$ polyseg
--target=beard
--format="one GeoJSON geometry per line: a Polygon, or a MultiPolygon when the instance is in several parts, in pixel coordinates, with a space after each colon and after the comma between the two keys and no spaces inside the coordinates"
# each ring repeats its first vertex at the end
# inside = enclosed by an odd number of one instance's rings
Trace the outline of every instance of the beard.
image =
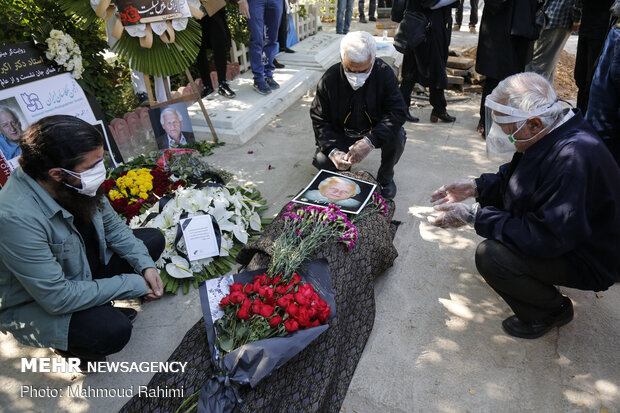
{"type": "Polygon", "coordinates": [[[95,196],[91,197],[83,194],[78,193],[75,189],[67,186],[62,182],[53,181],[54,191],[55,193],[54,198],[58,204],[69,212],[79,220],[88,223],[92,222],[93,215],[98,206],[100,206],[104,196],[104,191],[103,187],[99,187],[95,196]]]}

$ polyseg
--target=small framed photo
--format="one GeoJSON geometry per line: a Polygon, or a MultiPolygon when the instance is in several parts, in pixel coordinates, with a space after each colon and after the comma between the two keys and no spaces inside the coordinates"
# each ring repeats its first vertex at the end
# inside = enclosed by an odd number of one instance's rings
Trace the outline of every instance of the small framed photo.
{"type": "Polygon", "coordinates": [[[195,143],[195,139],[190,119],[185,101],[173,104],[155,108],[149,110],[149,115],[159,150],[165,150],[181,144],[188,144],[195,143]]]}
{"type": "Polygon", "coordinates": [[[326,206],[333,204],[339,207],[343,212],[357,214],[362,210],[370,198],[377,185],[371,183],[333,172],[325,170],[320,170],[311,181],[293,200],[294,202],[311,205],[326,206]]]}

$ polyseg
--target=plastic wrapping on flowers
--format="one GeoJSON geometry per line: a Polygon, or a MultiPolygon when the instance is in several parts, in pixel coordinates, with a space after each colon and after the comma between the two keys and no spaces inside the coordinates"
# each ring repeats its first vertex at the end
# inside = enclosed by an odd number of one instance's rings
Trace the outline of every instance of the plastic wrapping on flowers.
{"type": "Polygon", "coordinates": [[[250,238],[259,234],[267,220],[261,218],[259,213],[266,209],[265,202],[261,197],[260,192],[254,188],[229,183],[224,186],[214,186],[179,188],[160,211],[158,203],[132,219],[129,224],[131,228],[145,227],[158,228],[163,232],[166,240],[166,247],[156,264],[159,269],[165,291],[175,293],[181,288],[186,294],[191,284],[197,289],[199,283],[208,279],[219,277],[229,272],[235,264],[235,257],[250,238]],[[177,233],[177,224],[185,212],[189,217],[205,213],[214,217],[221,231],[221,247],[219,256],[188,262],[178,254],[176,248],[184,252],[185,246],[182,238],[175,244],[177,233]],[[148,219],[153,213],[157,214],[154,218],[148,219]]]}

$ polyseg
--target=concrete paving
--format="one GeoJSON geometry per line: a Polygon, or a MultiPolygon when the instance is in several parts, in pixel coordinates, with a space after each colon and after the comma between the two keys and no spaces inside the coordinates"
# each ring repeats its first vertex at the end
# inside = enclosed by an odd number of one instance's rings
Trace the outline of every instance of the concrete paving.
{"type": "MultiPolygon", "coordinates": [[[[462,101],[450,103],[448,109],[458,120],[453,124],[430,124],[430,106],[420,107],[412,111],[422,119],[419,124],[406,123],[407,147],[396,169],[397,196],[395,218],[403,222],[394,241],[400,254],[393,267],[378,278],[375,285],[376,313],[374,328],[352,381],[341,411],[346,413],[407,412],[620,412],[620,356],[617,349],[620,338],[620,284],[600,294],[563,288],[574,302],[575,320],[537,340],[521,340],[505,335],[500,323],[511,311],[477,274],[473,260],[474,249],[481,240],[471,228],[444,230],[430,226],[425,219],[431,212],[429,197],[434,189],[455,179],[476,176],[483,172],[496,170],[498,164],[486,158],[484,143],[476,133],[479,96],[473,95],[462,101]]],[[[269,215],[273,215],[311,179],[316,172],[310,163],[314,140],[308,113],[312,95],[307,93],[273,119],[245,144],[229,144],[216,150],[209,161],[234,173],[238,181],[255,183],[270,204],[269,215]]],[[[0,335],[0,412],[115,412],[126,402],[127,398],[80,398],[20,397],[22,386],[58,388],[81,385],[97,388],[128,388],[146,384],[153,375],[148,373],[117,374],[101,373],[84,376],[58,373],[21,373],[21,357],[52,357],[50,350],[21,347],[12,337],[0,335]]],[[[162,361],[167,359],[184,334],[201,316],[198,294],[193,290],[188,295],[168,296],[151,304],[123,303],[139,310],[131,341],[124,350],[110,357],[112,361],[162,361]]],[[[379,165],[379,152],[375,151],[358,167],[375,173],[379,165]]],[[[354,22],[352,29],[372,27],[354,22]]],[[[463,38],[475,39],[475,35],[462,32],[463,38]]],[[[324,24],[327,32],[334,27],[324,24]]]]}

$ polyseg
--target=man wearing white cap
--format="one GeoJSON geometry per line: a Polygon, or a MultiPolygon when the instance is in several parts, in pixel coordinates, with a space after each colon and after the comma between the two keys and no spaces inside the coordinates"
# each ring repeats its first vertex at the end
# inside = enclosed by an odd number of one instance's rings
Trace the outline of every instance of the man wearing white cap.
{"type": "Polygon", "coordinates": [[[516,151],[510,163],[502,165],[496,174],[483,174],[478,179],[458,181],[440,188],[432,194],[431,200],[440,214],[428,219],[432,224],[443,228],[458,227],[471,222],[479,235],[487,239],[478,245],[475,257],[477,269],[487,282],[513,310],[514,314],[502,322],[504,330],[510,335],[523,338],[536,338],[573,320],[572,300],[560,293],[556,286],[598,291],[605,290],[620,278],[620,170],[605,145],[583,118],[579,110],[563,110],[550,83],[541,76],[533,73],[521,73],[501,81],[485,101],[489,117],[500,126],[496,130],[513,143],[516,151]],[[470,205],[460,202],[474,196],[477,203],[470,205]]]}

